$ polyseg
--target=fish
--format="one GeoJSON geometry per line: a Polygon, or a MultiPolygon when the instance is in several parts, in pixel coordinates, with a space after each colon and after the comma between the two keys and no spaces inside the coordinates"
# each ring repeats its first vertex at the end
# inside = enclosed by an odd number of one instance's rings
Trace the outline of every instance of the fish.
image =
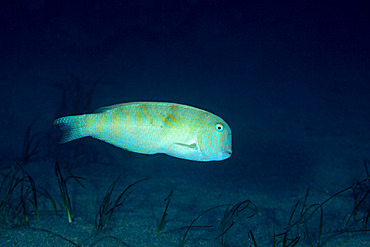
{"type": "Polygon", "coordinates": [[[160,153],[186,160],[207,162],[208,161],[221,161],[230,157],[232,153],[232,134],[231,129],[227,123],[220,117],[207,111],[190,106],[176,103],[162,102],[130,102],[99,108],[95,113],[62,117],[55,120],[53,124],[59,126],[62,132],[62,137],[59,143],[66,143],[84,137],[91,137],[106,142],[115,146],[132,152],[144,154],[155,154],[160,153]]]}

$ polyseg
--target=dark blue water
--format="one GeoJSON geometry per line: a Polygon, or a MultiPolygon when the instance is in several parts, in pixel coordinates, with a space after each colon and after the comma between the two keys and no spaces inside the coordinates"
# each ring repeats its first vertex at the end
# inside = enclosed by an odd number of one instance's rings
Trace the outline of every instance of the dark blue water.
{"type": "MultiPolygon", "coordinates": [[[[179,246],[187,228],[197,216],[209,208],[226,204],[234,205],[249,198],[258,209],[258,213],[250,219],[246,209],[231,220],[236,223],[220,238],[220,224],[228,205],[212,210],[195,222],[199,229],[191,228],[183,246],[254,246],[249,233],[253,233],[259,246],[273,246],[273,234],[285,231],[293,207],[299,198],[303,201],[306,190],[310,186],[309,205],[322,202],[335,193],[367,177],[364,161],[370,158],[370,10],[366,4],[358,2],[266,1],[174,1],[158,0],[116,1],[23,0],[19,1],[0,1],[0,42],[1,122],[0,163],[2,178],[9,183],[7,172],[19,169],[33,177],[36,185],[40,215],[37,220],[31,194],[24,195],[19,184],[12,194],[14,198],[27,197],[26,212],[21,200],[15,199],[6,207],[10,211],[1,213],[0,246],[41,246],[92,245],[102,236],[110,236],[98,242],[107,246],[117,246],[120,239],[130,246],[179,246]],[[99,107],[133,101],[158,101],[182,103],[204,109],[220,116],[230,125],[233,133],[233,154],[228,160],[207,163],[186,161],[163,155],[144,155],[129,152],[90,138],[86,138],[62,145],[57,143],[61,133],[52,123],[56,117],[94,112],[99,107]],[[134,186],[123,204],[116,209],[103,234],[96,238],[94,220],[108,187],[121,174],[114,195],[114,199],[129,185],[142,178],[149,178],[134,186]],[[85,190],[71,177],[67,183],[74,213],[74,222],[69,224],[54,171],[56,161],[73,174],[84,178],[85,190]],[[156,234],[169,192],[173,191],[162,234],[156,234]],[[45,189],[54,198],[58,213],[55,217],[53,204],[45,196],[45,189]],[[61,235],[74,243],[66,242],[61,235]]],[[[342,230],[346,215],[351,215],[359,198],[365,197],[345,230],[370,229],[363,225],[370,203],[366,195],[370,185],[360,183],[356,191],[349,190],[325,205],[324,238],[328,247],[348,241],[346,233],[330,240],[334,232],[342,230]]],[[[297,230],[289,232],[290,239],[301,236],[298,246],[318,245],[319,217],[317,213],[308,220],[309,238],[297,230]]],[[[349,241],[350,246],[366,246],[368,234],[361,232],[349,241]]],[[[2,199],[7,193],[6,186],[2,186],[0,192],[2,199]]],[[[16,175],[25,178],[23,172],[16,175]]]]}

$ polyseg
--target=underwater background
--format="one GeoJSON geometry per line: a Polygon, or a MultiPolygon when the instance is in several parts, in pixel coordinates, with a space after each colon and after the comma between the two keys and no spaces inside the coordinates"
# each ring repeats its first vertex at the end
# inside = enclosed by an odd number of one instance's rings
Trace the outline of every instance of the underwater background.
{"type": "Polygon", "coordinates": [[[134,0],[63,0],[2,0],[0,4],[0,99],[2,103],[0,129],[0,246],[129,246],[133,247],[220,246],[370,246],[370,130],[370,10],[365,1],[268,1],[134,0]],[[160,101],[181,103],[209,111],[221,117],[230,125],[233,135],[233,154],[229,159],[218,162],[198,162],[183,160],[161,154],[146,155],[129,152],[89,137],[64,144],[58,144],[61,133],[52,123],[57,117],[95,112],[99,107],[133,101],[160,101]]]}

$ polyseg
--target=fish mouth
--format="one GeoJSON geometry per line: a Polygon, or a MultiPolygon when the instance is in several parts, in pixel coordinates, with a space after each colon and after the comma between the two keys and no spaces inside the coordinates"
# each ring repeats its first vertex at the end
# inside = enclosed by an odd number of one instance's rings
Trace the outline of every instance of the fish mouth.
{"type": "Polygon", "coordinates": [[[230,150],[224,150],[223,153],[226,157],[230,157],[232,155],[232,151],[230,150]]]}

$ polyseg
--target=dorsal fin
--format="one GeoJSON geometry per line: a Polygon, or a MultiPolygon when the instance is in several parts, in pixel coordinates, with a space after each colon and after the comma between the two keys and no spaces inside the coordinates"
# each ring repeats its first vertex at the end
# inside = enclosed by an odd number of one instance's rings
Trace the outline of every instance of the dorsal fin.
{"type": "Polygon", "coordinates": [[[101,107],[97,109],[94,113],[101,113],[106,112],[113,109],[120,107],[127,104],[128,103],[119,103],[121,104],[110,105],[112,106],[101,107]]]}

